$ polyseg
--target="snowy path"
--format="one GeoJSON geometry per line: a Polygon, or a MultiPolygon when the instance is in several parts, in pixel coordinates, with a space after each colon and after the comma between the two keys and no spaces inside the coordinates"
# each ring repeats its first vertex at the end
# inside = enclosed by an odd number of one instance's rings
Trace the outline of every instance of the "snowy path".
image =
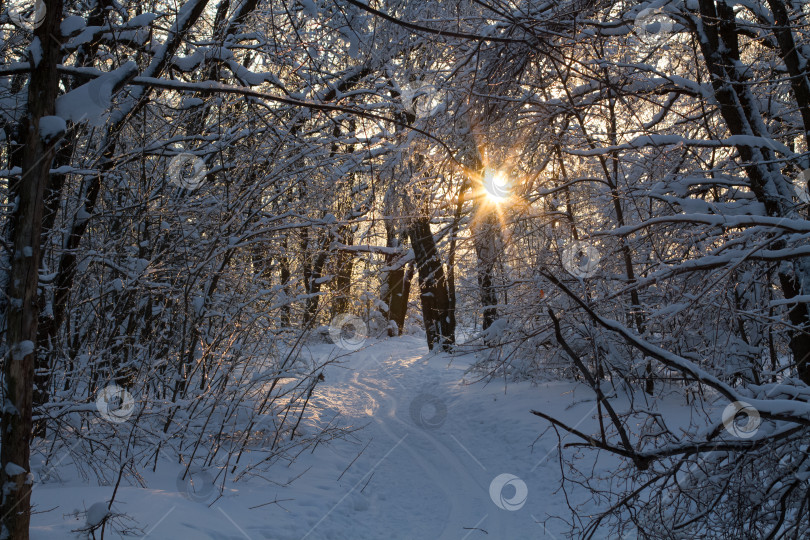
{"type": "MultiPolygon", "coordinates": [[[[491,539],[558,538],[564,529],[561,522],[542,524],[547,515],[565,514],[564,497],[552,494],[560,483],[555,436],[535,440],[545,427],[529,410],[553,403],[563,417],[591,419],[594,403],[589,400],[565,409],[575,402],[572,384],[510,385],[508,397],[504,395],[502,384],[464,384],[465,361],[429,354],[421,338],[408,337],[380,342],[352,354],[344,365],[327,370],[327,385],[319,391],[317,404],[335,409],[347,423],[366,426],[358,436],[371,443],[338,485],[331,485],[320,496],[329,501],[328,515],[311,514],[304,538],[323,539],[491,539]],[[523,497],[516,486],[505,486],[501,493],[506,506],[513,501],[512,510],[499,508],[490,495],[490,484],[501,474],[515,475],[529,493],[523,497]]],[[[347,463],[354,459],[365,443],[334,450],[347,463]]],[[[283,538],[300,539],[300,529],[283,538]]],[[[590,397],[583,388],[579,400],[590,397]]]]}
{"type": "MultiPolygon", "coordinates": [[[[419,516],[422,523],[409,525],[426,529],[418,531],[422,536],[440,539],[458,539],[478,527],[503,537],[504,527],[494,505],[488,495],[490,481],[483,466],[476,459],[455,437],[442,429],[447,421],[447,400],[452,396],[456,380],[436,381],[436,370],[418,356],[393,359],[380,362],[373,352],[357,354],[361,357],[353,366],[356,371],[340,385],[359,395],[365,395],[375,410],[365,434],[374,438],[380,449],[390,445],[391,449],[378,464],[375,476],[396,490],[386,504],[391,509],[382,515],[393,515],[431,496],[437,496],[437,501],[413,516],[419,516]],[[403,477],[406,470],[408,482],[403,477]]],[[[386,535],[396,534],[389,530],[386,535]]],[[[418,532],[410,529],[409,534],[418,532]]]]}
{"type": "MultiPolygon", "coordinates": [[[[568,517],[564,496],[559,491],[559,471],[556,436],[550,432],[538,439],[546,425],[528,411],[539,407],[573,423],[592,425],[595,408],[589,390],[569,383],[510,384],[506,395],[502,383],[464,384],[464,373],[468,361],[429,354],[423,340],[414,336],[376,342],[329,365],[312,401],[321,411],[314,421],[324,424],[336,416],[342,425],[360,427],[349,440],[338,440],[301,455],[293,464],[274,467],[273,481],[281,484],[296,479],[286,488],[257,479],[238,483],[211,507],[187,499],[178,492],[174,470],[146,478],[149,488],[127,487],[119,489],[119,505],[148,532],[148,538],[163,539],[385,540],[394,539],[447,540],[561,538],[566,526],[559,520],[546,521],[549,516],[568,517]],[[512,481],[490,494],[492,482],[502,474],[512,475],[512,481]]],[[[42,508],[55,509],[35,516],[33,538],[78,538],[70,530],[80,524],[64,515],[109,497],[110,487],[89,486],[78,481],[35,489],[34,501],[42,508]]],[[[316,355],[334,353],[332,346],[315,346],[310,352],[316,355]]]]}

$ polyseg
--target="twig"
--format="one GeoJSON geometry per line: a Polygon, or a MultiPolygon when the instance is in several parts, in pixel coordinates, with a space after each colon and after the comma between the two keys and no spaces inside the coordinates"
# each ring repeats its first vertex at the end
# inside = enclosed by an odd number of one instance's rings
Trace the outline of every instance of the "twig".
{"type": "Polygon", "coordinates": [[[250,509],[254,509],[262,507],[273,504],[277,504],[281,502],[296,500],[293,498],[289,498],[287,499],[276,499],[272,501],[258,505],[250,507],[247,508],[250,509]]]}
{"type": "Polygon", "coordinates": [[[361,493],[363,493],[364,490],[370,482],[376,472],[377,471],[373,471],[364,485],[360,492],[361,493]]]}
{"type": "Polygon", "coordinates": [[[342,477],[354,463],[363,453],[367,448],[373,439],[372,438],[360,452],[344,470],[338,478],[338,482],[342,477]]]}

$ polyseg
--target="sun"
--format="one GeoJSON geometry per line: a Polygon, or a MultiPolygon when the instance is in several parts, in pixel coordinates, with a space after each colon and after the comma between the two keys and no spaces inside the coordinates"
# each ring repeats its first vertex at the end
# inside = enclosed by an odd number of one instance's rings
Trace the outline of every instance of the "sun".
{"type": "Polygon", "coordinates": [[[490,202],[497,204],[505,202],[510,197],[511,191],[511,187],[507,173],[490,168],[486,168],[483,175],[482,184],[483,190],[490,202]]]}

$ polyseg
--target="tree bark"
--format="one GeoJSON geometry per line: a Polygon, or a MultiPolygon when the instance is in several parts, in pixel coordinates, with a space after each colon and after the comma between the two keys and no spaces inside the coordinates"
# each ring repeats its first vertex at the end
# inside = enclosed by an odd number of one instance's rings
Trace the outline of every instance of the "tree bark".
{"type": "Polygon", "coordinates": [[[306,330],[314,323],[317,314],[322,284],[323,271],[328,259],[328,242],[322,238],[320,241],[311,240],[308,231],[304,229],[301,245],[301,251],[304,256],[312,249],[315,253],[313,259],[305,261],[302,268],[305,290],[307,295],[304,312],[302,316],[302,325],[306,330]]]}
{"type": "MultiPolygon", "coordinates": [[[[403,331],[414,270],[412,265],[398,264],[399,255],[390,253],[385,255],[385,267],[389,268],[384,279],[381,297],[387,306],[386,319],[389,325],[387,331],[390,337],[401,335],[403,331]]],[[[400,248],[406,234],[398,230],[393,220],[387,219],[385,223],[386,233],[386,245],[390,248],[400,248]]]]}
{"type": "Polygon", "coordinates": [[[51,164],[54,158],[56,145],[64,134],[55,132],[55,119],[49,117],[53,116],[58,87],[57,67],[60,56],[60,27],[62,12],[62,0],[47,0],[45,17],[41,25],[34,30],[34,40],[41,45],[41,57],[35,59],[33,53],[29,58],[35,65],[30,75],[27,101],[28,113],[23,119],[18,132],[22,141],[22,176],[12,184],[11,193],[15,206],[12,212],[11,263],[7,288],[8,303],[6,316],[8,353],[4,359],[3,372],[5,385],[0,438],[0,483],[2,487],[2,537],[23,540],[29,538],[31,479],[29,462],[32,431],[32,405],[39,310],[38,295],[39,270],[41,263],[41,239],[45,206],[45,192],[49,184],[51,164]]]}
{"type": "Polygon", "coordinates": [[[501,237],[497,217],[493,210],[481,207],[478,212],[488,212],[480,220],[475,233],[474,244],[477,257],[477,274],[482,312],[482,329],[487,330],[498,318],[498,312],[497,308],[498,302],[497,292],[495,286],[495,266],[501,237]]]}
{"type": "MultiPolygon", "coordinates": [[[[332,317],[342,313],[350,312],[351,304],[350,304],[354,257],[352,253],[348,251],[341,251],[336,254],[335,259],[336,272],[333,284],[336,295],[332,307],[332,317]]],[[[338,228],[338,236],[337,241],[344,245],[351,246],[354,242],[354,234],[351,225],[344,225],[338,228]]]]}
{"type": "Polygon", "coordinates": [[[291,314],[290,305],[290,294],[289,283],[291,275],[289,259],[287,255],[288,251],[288,236],[285,232],[282,242],[282,252],[279,263],[279,278],[284,292],[285,302],[281,309],[281,326],[286,329],[290,326],[290,318],[291,314]]]}
{"type": "Polygon", "coordinates": [[[430,227],[430,223],[428,217],[420,217],[413,220],[408,229],[408,234],[413,248],[417,266],[424,325],[426,330],[428,347],[432,350],[437,346],[441,349],[447,351],[451,350],[455,340],[455,330],[450,312],[449,291],[443,268],[430,227]]]}
{"type": "MultiPolygon", "coordinates": [[[[738,40],[739,33],[732,8],[723,2],[711,0],[699,0],[700,17],[697,21],[700,46],[720,112],[731,135],[743,135],[770,138],[767,128],[764,126],[758,104],[743,78],[743,71],[737,67],[741,64],[738,40]]],[[[736,148],[743,161],[750,188],[759,202],[763,204],[768,215],[774,217],[789,217],[792,208],[784,203],[792,199],[792,187],[775,164],[773,152],[768,148],[738,144],[736,148]]],[[[810,384],[810,312],[806,302],[797,302],[787,313],[792,324],[801,330],[789,330],[791,350],[799,377],[805,384],[810,384]]],[[[784,296],[788,299],[804,294],[802,285],[810,280],[810,270],[802,260],[793,261],[792,269],[779,269],[778,278],[784,296]]],[[[804,82],[801,78],[793,82],[793,88],[797,99],[801,100],[804,95],[804,82]]],[[[785,240],[778,239],[771,246],[772,250],[785,247],[785,240]]],[[[784,35],[778,35],[780,45],[789,45],[784,35]]]]}

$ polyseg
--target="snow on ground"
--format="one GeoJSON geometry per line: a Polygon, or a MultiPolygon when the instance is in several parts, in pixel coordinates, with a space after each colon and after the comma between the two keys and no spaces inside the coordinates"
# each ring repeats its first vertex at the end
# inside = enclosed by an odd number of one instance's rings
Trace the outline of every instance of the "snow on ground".
{"type": "MultiPolygon", "coordinates": [[[[143,473],[147,488],[121,485],[113,509],[130,517],[144,533],[137,536],[155,539],[266,539],[283,540],[496,539],[561,538],[566,525],[548,516],[569,517],[565,496],[559,492],[560,478],[556,436],[530,409],[543,410],[588,432],[595,428],[596,405],[591,390],[573,383],[515,384],[468,382],[463,375],[471,360],[429,354],[422,338],[408,336],[371,343],[328,367],[312,401],[320,408],[319,421],[325,423],[337,414],[342,425],[365,426],[351,437],[306,451],[292,464],[275,464],[270,481],[255,478],[232,485],[213,505],[202,476],[200,497],[189,496],[176,480],[181,467],[161,462],[156,473],[143,473]]],[[[114,487],[90,485],[78,477],[68,463],[60,466],[59,481],[36,486],[33,496],[36,513],[32,519],[32,539],[80,538],[73,530],[104,516],[102,502],[108,500],[114,487]]],[[[335,355],[333,346],[319,345],[310,350],[315,355],[335,355]]],[[[106,529],[105,538],[120,537],[106,529]]],[[[599,463],[603,470],[612,463],[599,463]]]]}

